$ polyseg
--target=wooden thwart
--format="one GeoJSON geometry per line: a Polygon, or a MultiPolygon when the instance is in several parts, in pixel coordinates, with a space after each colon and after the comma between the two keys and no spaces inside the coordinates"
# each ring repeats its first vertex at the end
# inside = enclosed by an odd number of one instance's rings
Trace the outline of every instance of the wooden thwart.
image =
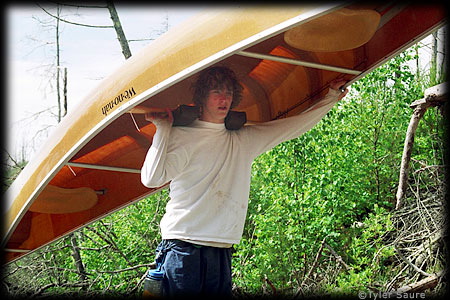
{"type": "Polygon", "coordinates": [[[141,170],[139,169],[128,168],[122,167],[118,167],[102,165],[94,164],[81,163],[73,162],[69,162],[65,165],[73,167],[77,167],[91,169],[102,170],[119,172],[140,174],[141,170]]]}
{"type": "Polygon", "coordinates": [[[280,56],[249,52],[247,51],[240,51],[238,54],[242,56],[259,59],[269,60],[284,63],[301,66],[318,69],[323,70],[331,71],[340,73],[356,75],[360,75],[361,71],[354,70],[346,68],[329,65],[311,62],[284,57],[280,56]]]}

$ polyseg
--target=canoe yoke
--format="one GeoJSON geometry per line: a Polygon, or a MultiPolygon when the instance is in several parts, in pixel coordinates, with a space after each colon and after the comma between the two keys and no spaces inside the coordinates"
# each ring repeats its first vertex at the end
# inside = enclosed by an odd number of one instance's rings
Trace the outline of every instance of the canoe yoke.
{"type": "MultiPolygon", "coordinates": [[[[172,111],[173,119],[173,126],[187,126],[195,120],[200,117],[200,107],[196,106],[182,104],[172,111]]],[[[247,122],[246,113],[239,111],[234,111],[230,110],[225,120],[225,127],[229,130],[239,130],[247,122]]],[[[142,106],[136,106],[128,112],[131,114],[143,114],[147,113],[154,114],[160,114],[167,115],[167,113],[164,109],[158,108],[154,108],[142,106]]],[[[134,118],[132,122],[135,122],[134,118]]]]}

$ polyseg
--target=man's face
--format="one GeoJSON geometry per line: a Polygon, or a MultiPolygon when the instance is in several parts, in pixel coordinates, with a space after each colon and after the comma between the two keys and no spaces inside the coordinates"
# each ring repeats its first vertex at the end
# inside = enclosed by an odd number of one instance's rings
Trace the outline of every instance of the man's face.
{"type": "Polygon", "coordinates": [[[227,115],[231,105],[233,97],[233,93],[230,90],[223,88],[217,89],[210,90],[206,101],[203,107],[202,115],[201,120],[213,123],[224,123],[224,120],[227,115]]]}

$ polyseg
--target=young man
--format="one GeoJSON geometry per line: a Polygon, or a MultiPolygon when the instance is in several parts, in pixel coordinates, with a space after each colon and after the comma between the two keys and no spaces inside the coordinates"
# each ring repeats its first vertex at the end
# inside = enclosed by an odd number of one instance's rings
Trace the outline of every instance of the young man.
{"type": "Polygon", "coordinates": [[[231,296],[231,246],[240,242],[246,217],[249,193],[252,161],[259,155],[284,141],[295,138],[312,128],[347,92],[341,93],[338,89],[346,82],[342,81],[330,83],[331,89],[322,101],[308,110],[296,116],[251,126],[245,126],[238,130],[226,130],[224,121],[230,109],[237,106],[241,98],[242,88],[233,71],[225,67],[212,67],[201,72],[194,86],[194,103],[201,107],[201,116],[190,125],[185,127],[172,127],[172,117],[169,109],[167,118],[146,115],[146,119],[156,124],[157,130],[143,165],[141,175],[142,183],[148,187],[158,187],[170,181],[170,197],[160,226],[163,240],[157,249],[156,261],[164,273],[163,287],[165,295],[216,295],[231,296]]]}

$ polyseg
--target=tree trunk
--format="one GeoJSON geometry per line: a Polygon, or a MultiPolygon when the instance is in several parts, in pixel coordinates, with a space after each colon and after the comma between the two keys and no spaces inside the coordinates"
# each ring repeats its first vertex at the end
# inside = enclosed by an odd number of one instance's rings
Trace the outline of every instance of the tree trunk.
{"type": "Polygon", "coordinates": [[[67,67],[64,67],[63,87],[63,93],[64,101],[63,105],[64,109],[62,116],[63,118],[67,113],[67,67]]]}
{"type": "Polygon", "coordinates": [[[415,132],[418,126],[420,120],[430,106],[440,106],[447,100],[447,83],[441,83],[443,84],[436,85],[425,90],[423,99],[416,100],[409,106],[415,108],[407,130],[401,162],[399,179],[399,183],[396,195],[396,209],[400,209],[403,205],[402,201],[406,188],[407,184],[409,164],[413,147],[415,132]]]}
{"type": "Polygon", "coordinates": [[[86,272],[80,253],[80,249],[79,249],[76,235],[73,232],[70,236],[70,241],[72,249],[72,256],[74,260],[74,263],[79,276],[80,281],[82,282],[86,282],[88,278],[87,277],[86,272]]]}
{"type": "Polygon", "coordinates": [[[111,19],[112,19],[115,31],[116,31],[117,37],[121,46],[123,55],[124,55],[125,59],[128,59],[132,55],[126,38],[124,32],[122,28],[121,23],[114,5],[112,1],[107,1],[107,6],[109,10],[111,19]]]}
{"type": "Polygon", "coordinates": [[[432,33],[432,51],[431,56],[430,79],[432,83],[436,83],[438,80],[438,69],[437,65],[438,55],[438,46],[437,31],[432,33]]]}
{"type": "Polygon", "coordinates": [[[419,121],[422,118],[428,107],[428,105],[424,106],[418,105],[414,110],[413,114],[410,120],[406,135],[402,157],[400,170],[399,183],[396,195],[396,209],[400,209],[402,206],[402,199],[405,192],[407,183],[409,166],[412,151],[414,142],[415,132],[418,126],[419,121]]]}
{"type": "Polygon", "coordinates": [[[61,120],[61,106],[60,87],[60,58],[59,37],[59,28],[60,18],[59,20],[60,13],[60,9],[59,5],[57,5],[57,9],[56,28],[56,61],[56,88],[57,92],[58,112],[58,124],[61,120]]]}

